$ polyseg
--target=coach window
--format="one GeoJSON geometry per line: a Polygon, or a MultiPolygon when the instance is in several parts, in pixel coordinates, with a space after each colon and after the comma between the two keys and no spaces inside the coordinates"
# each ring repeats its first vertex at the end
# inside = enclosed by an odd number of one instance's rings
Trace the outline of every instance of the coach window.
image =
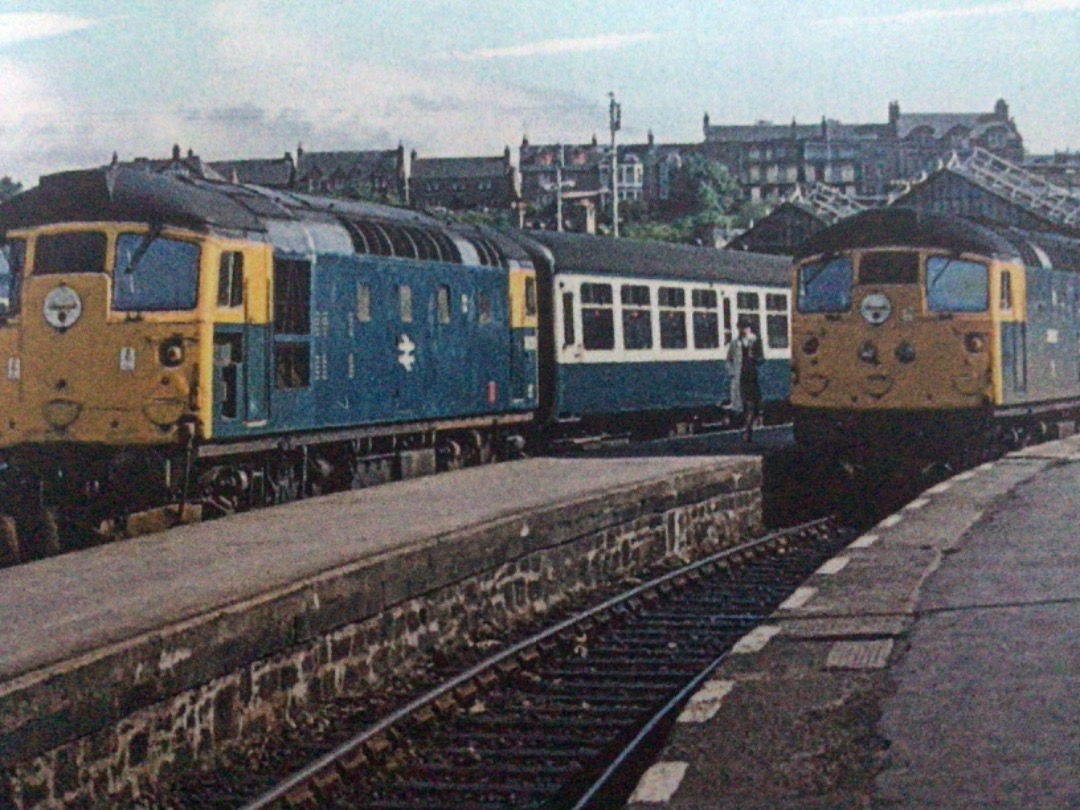
{"type": "Polygon", "coordinates": [[[650,289],[642,285],[622,285],[621,290],[623,336],[623,347],[628,350],[640,350],[652,348],[653,343],[652,334],[651,302],[650,289]]]}
{"type": "Polygon", "coordinates": [[[564,347],[572,346],[576,343],[576,338],[574,318],[574,296],[572,292],[563,292],[562,297],[563,335],[563,343],[564,347]]]}
{"type": "Polygon", "coordinates": [[[719,330],[719,322],[717,310],[717,294],[715,290],[695,289],[692,294],[694,347],[698,349],[714,349],[720,347],[719,330]]]}
{"type": "Polygon", "coordinates": [[[398,287],[399,307],[399,318],[402,323],[409,323],[413,322],[413,297],[411,285],[401,285],[398,287]]]}
{"type": "Polygon", "coordinates": [[[726,346],[730,344],[733,338],[733,319],[731,302],[730,298],[725,297],[723,300],[723,345],[726,346]]]}
{"type": "Polygon", "coordinates": [[[658,299],[660,326],[660,342],[661,348],[670,349],[682,349],[687,347],[687,337],[685,303],[685,292],[684,288],[659,287],[658,292],[658,299]]]}
{"type": "Polygon", "coordinates": [[[927,260],[926,284],[927,290],[927,303],[930,310],[940,312],[982,312],[987,309],[989,297],[988,267],[979,263],[935,255],[927,260]]]}
{"type": "Polygon", "coordinates": [[[797,306],[800,313],[837,313],[849,311],[851,304],[851,289],[853,277],[853,264],[849,257],[837,257],[801,266],[798,272],[797,306]]]}
{"type": "Polygon", "coordinates": [[[438,322],[442,324],[449,324],[451,320],[450,293],[450,289],[448,285],[442,284],[438,286],[437,295],[438,322]]]}
{"type": "Polygon", "coordinates": [[[222,253],[220,258],[218,280],[218,291],[217,306],[223,308],[231,308],[241,306],[243,302],[243,254],[236,251],[228,251],[222,253]]]}
{"type": "Polygon", "coordinates": [[[372,317],[371,312],[371,290],[368,284],[358,283],[356,289],[356,316],[358,321],[364,323],[370,322],[372,317]]]}
{"type": "Polygon", "coordinates": [[[611,284],[583,283],[581,287],[581,313],[583,332],[583,347],[589,350],[610,350],[614,348],[614,313],[612,289],[611,284]]]}
{"type": "Polygon", "coordinates": [[[486,291],[480,291],[477,296],[477,302],[478,322],[481,324],[487,324],[492,322],[492,306],[490,294],[486,291]]]}
{"type": "Polygon", "coordinates": [[[118,237],[116,249],[116,268],[113,281],[113,308],[122,311],[161,311],[194,309],[197,299],[200,250],[198,244],[160,237],[157,229],[144,234],[123,233],[118,237]]]}
{"type": "Polygon", "coordinates": [[[753,324],[755,333],[760,334],[760,314],[761,304],[760,295],[755,292],[737,292],[736,304],[740,322],[747,321],[753,324]]]}
{"type": "Polygon", "coordinates": [[[766,294],[766,325],[767,347],[777,349],[784,349],[789,347],[788,299],[785,294],[779,293],[777,294],[766,294]]]}

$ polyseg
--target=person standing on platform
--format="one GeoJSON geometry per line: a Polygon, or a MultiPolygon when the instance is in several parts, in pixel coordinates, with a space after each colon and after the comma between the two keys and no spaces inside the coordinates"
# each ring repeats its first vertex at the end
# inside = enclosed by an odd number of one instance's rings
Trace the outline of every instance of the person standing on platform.
{"type": "Polygon", "coordinates": [[[731,381],[731,398],[732,408],[741,411],[747,443],[752,440],[754,422],[761,415],[762,403],[759,374],[759,368],[764,362],[763,348],[751,322],[742,319],[739,323],[739,337],[730,344],[727,357],[727,363],[731,381]]]}

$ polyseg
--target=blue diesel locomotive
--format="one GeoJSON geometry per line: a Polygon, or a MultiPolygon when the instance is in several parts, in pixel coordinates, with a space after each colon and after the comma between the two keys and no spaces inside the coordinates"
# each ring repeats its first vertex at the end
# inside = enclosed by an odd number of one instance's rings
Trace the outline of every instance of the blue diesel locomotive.
{"type": "Polygon", "coordinates": [[[788,295],[781,260],[720,251],[556,234],[501,233],[384,206],[115,167],[45,176],[40,185],[0,206],[0,351],[7,374],[0,384],[0,549],[19,558],[56,552],[62,535],[75,544],[141,533],[182,521],[511,456],[567,424],[598,429],[715,410],[728,386],[722,357],[737,317],[757,318],[771,364],[765,373],[768,397],[786,398],[788,295]]]}

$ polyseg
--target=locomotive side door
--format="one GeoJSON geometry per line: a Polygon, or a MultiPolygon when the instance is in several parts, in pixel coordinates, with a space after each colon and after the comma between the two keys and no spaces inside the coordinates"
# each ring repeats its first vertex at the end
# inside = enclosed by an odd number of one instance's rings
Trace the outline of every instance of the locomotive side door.
{"type": "Polygon", "coordinates": [[[221,251],[217,271],[217,288],[214,342],[215,435],[238,435],[250,429],[265,425],[269,415],[268,398],[270,336],[269,329],[269,280],[267,272],[268,250],[261,247],[239,249],[226,248],[221,251]]]}

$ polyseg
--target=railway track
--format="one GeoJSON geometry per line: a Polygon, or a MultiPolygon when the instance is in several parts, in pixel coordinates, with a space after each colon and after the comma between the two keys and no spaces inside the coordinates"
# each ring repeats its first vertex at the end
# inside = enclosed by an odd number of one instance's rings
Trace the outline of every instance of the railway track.
{"type": "MultiPolygon", "coordinates": [[[[238,793],[216,786],[217,801],[205,795],[187,807],[332,808],[491,810],[495,808],[580,808],[608,806],[624,798],[644,763],[640,752],[746,633],[764,620],[808,575],[850,539],[827,519],[767,535],[651,580],[512,645],[464,671],[446,672],[444,682],[345,738],[306,741],[304,749],[312,764],[286,776],[260,795],[236,800],[238,793]]],[[[296,751],[280,760],[302,761],[296,751]]]]}

